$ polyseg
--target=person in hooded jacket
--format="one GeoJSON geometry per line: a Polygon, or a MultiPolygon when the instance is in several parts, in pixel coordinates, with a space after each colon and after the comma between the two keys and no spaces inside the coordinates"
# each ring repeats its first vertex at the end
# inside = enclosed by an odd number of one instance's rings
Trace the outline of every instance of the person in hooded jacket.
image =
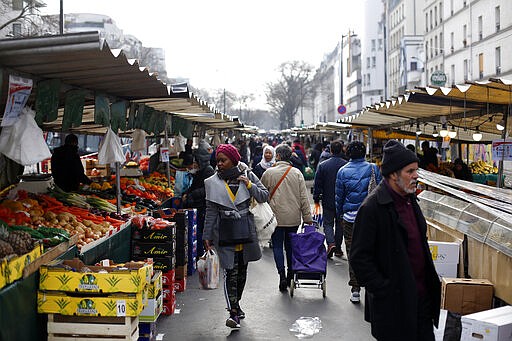
{"type": "Polygon", "coordinates": [[[253,169],[254,174],[258,176],[260,180],[264,172],[275,164],[275,148],[269,145],[266,145],[263,149],[263,156],[261,160],[253,169]]]}
{"type": "Polygon", "coordinates": [[[309,159],[309,163],[311,167],[315,170],[316,170],[319,163],[320,157],[321,154],[323,150],[323,146],[321,142],[317,143],[316,143],[311,151],[309,159]]]}
{"type": "Polygon", "coordinates": [[[349,162],[339,169],[336,179],[335,190],[336,212],[337,216],[342,219],[343,227],[343,234],[345,241],[346,253],[348,257],[349,267],[349,286],[351,286],[351,292],[350,301],[356,304],[360,302],[360,286],[352,269],[351,264],[350,253],[353,231],[353,225],[359,208],[362,203],[368,194],[368,188],[373,171],[375,175],[375,180],[377,184],[381,181],[381,175],[377,166],[365,161],[366,149],[364,142],[354,141],[347,146],[347,155],[350,159],[349,162]]]}
{"type": "Polygon", "coordinates": [[[224,269],[224,290],[229,316],[226,322],[226,326],[236,329],[240,328],[240,319],[245,318],[245,312],[241,309],[240,304],[247,277],[248,262],[259,260],[262,255],[254,222],[254,217],[249,210],[251,198],[254,198],[257,202],[262,203],[268,200],[269,193],[254,173],[252,173],[246,164],[240,162],[241,157],[236,147],[230,144],[221,144],[216,148],[217,169],[215,174],[205,180],[206,200],[206,214],[203,238],[207,249],[215,248],[218,254],[221,267],[224,269]]]}
{"type": "Polygon", "coordinates": [[[78,137],[73,134],[68,134],[65,139],[65,144],[55,149],[51,158],[52,175],[56,185],[64,191],[68,192],[71,191],[77,191],[81,183],[86,184],[90,184],[93,182],[85,175],[82,162],[78,153],[78,137]]]}
{"type": "MultiPolygon", "coordinates": [[[[203,230],[206,211],[205,188],[204,181],[215,173],[215,171],[210,164],[210,156],[213,150],[211,146],[206,141],[201,140],[197,148],[194,153],[194,161],[192,167],[188,170],[192,175],[192,184],[182,196],[182,204],[184,208],[197,208],[197,240],[202,241],[203,230]]],[[[203,244],[200,241],[197,245],[197,252],[198,256],[202,256],[204,252],[203,244]]]]}

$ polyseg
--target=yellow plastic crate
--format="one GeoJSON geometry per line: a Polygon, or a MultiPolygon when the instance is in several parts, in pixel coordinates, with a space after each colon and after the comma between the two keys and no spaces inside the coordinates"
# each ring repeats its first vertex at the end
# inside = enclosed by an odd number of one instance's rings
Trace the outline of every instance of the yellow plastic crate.
{"type": "Polygon", "coordinates": [[[73,292],[98,293],[137,293],[143,290],[150,282],[153,271],[153,265],[140,262],[132,262],[121,265],[113,266],[86,266],[78,259],[71,260],[56,260],[40,268],[40,279],[39,290],[73,292]],[[70,270],[69,268],[75,269],[76,271],[70,270]],[[85,268],[86,272],[82,272],[85,268]]]}
{"type": "Polygon", "coordinates": [[[23,255],[17,257],[13,257],[3,262],[0,266],[0,288],[17,280],[23,277],[23,271],[26,266],[42,255],[43,251],[42,244],[37,243],[31,251],[23,255]]]}

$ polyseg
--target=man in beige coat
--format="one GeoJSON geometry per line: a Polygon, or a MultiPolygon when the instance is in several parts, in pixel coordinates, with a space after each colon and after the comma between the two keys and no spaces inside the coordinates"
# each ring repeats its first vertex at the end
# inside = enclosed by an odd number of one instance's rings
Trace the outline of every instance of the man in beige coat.
{"type": "Polygon", "coordinates": [[[291,253],[290,233],[296,233],[299,226],[304,222],[308,224],[312,223],[311,207],[308,198],[307,190],[304,178],[301,172],[296,168],[291,165],[290,160],[292,153],[291,147],[286,144],[280,144],[275,151],[276,164],[264,172],[261,181],[271,194],[269,198],[269,202],[277,220],[277,226],[272,236],[272,243],[275,263],[280,277],[279,286],[279,291],[286,291],[291,279],[293,275],[291,264],[292,260],[291,253]],[[287,275],[284,261],[283,245],[286,252],[287,268],[288,270],[287,275]]]}

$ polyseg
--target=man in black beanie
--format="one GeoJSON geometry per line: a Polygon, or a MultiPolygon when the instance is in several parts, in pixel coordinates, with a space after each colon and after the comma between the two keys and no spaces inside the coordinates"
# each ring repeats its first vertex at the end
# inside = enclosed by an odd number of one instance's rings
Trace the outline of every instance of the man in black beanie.
{"type": "Polygon", "coordinates": [[[433,325],[438,326],[440,306],[440,282],[433,263],[426,236],[427,225],[419,206],[415,195],[419,160],[415,154],[398,141],[391,140],[384,146],[381,170],[384,179],[378,186],[365,200],[359,209],[354,226],[352,245],[349,257],[354,272],[360,285],[366,288],[365,303],[365,320],[371,323],[371,334],[378,340],[434,341],[433,325]]]}

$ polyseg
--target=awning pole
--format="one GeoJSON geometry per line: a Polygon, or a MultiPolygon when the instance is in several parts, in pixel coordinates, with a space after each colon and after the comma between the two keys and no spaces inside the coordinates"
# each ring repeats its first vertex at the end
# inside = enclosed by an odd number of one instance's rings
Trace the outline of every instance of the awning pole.
{"type": "MultiPolygon", "coordinates": [[[[165,139],[164,143],[164,147],[168,148],[166,149],[168,150],[169,149],[168,132],[168,125],[167,127],[168,120],[168,115],[166,115],[166,120],[164,134],[164,139],[165,139]]],[[[170,177],[170,173],[169,158],[167,158],[166,167],[166,174],[167,182],[169,189],[171,186],[170,177]]]]}
{"type": "Polygon", "coordinates": [[[122,201],[120,182],[120,162],[115,162],[116,182],[116,202],[117,214],[121,214],[121,199],[122,201]]]}
{"type": "Polygon", "coordinates": [[[373,158],[373,133],[372,128],[368,128],[368,140],[369,150],[369,154],[370,162],[373,158]]]}
{"type": "MultiPolygon", "coordinates": [[[[503,173],[505,151],[505,147],[503,145],[503,149],[501,155],[501,159],[499,160],[498,167],[498,177],[496,185],[499,188],[504,188],[503,173]]],[[[505,128],[502,133],[503,142],[505,142],[507,137],[508,119],[508,112],[504,117],[504,126],[505,128]]]]}

